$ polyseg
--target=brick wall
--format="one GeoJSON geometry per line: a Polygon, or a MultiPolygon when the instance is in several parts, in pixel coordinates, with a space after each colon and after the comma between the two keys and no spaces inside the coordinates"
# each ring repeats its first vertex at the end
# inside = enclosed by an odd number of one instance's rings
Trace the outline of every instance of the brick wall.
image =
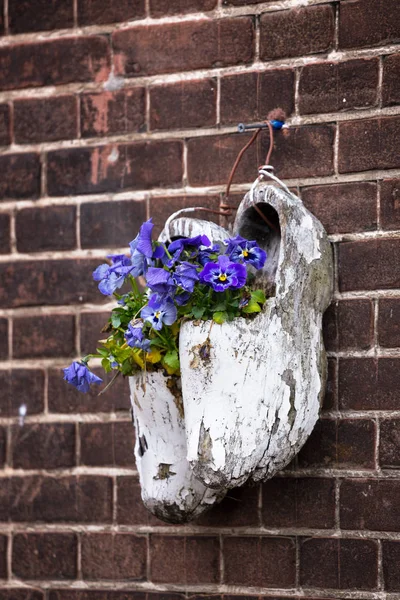
{"type": "MultiPolygon", "coordinates": [[[[179,600],[184,595],[218,599],[254,596],[373,599],[400,591],[400,153],[400,51],[400,4],[398,0],[268,0],[0,0],[0,499],[0,600],[179,600]],[[184,205],[217,207],[233,160],[247,138],[234,133],[237,122],[261,119],[278,105],[289,113],[289,136],[278,136],[272,162],[276,170],[323,222],[334,244],[336,265],[335,299],[325,318],[330,378],[321,420],[296,461],[270,482],[233,491],[219,507],[189,526],[168,526],[147,513],[142,505],[134,462],[127,386],[120,382],[104,396],[80,395],[61,381],[60,368],[94,347],[108,308],[89,275],[108,250],[124,249],[146,217],[152,215],[159,231],[168,214],[184,205]],[[22,402],[29,407],[25,427],[19,428],[17,413],[22,402]]],[[[233,185],[235,202],[249,188],[267,145],[264,139],[245,158],[233,185]]]]}

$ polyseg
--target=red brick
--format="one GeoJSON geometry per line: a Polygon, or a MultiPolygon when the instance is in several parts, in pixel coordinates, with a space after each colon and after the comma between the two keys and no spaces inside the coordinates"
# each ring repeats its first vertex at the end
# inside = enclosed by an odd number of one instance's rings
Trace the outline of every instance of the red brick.
{"type": "Polygon", "coordinates": [[[28,87],[36,87],[67,84],[72,82],[103,81],[107,79],[110,69],[110,49],[106,37],[100,36],[91,36],[87,37],[66,38],[36,43],[26,43],[0,49],[0,90],[22,89],[28,87]]]}
{"type": "Polygon", "coordinates": [[[82,539],[82,574],[84,579],[95,580],[138,580],[145,579],[146,573],[146,538],[132,535],[122,534],[110,535],[112,534],[94,534],[90,535],[84,535],[82,539]]]}
{"type": "MultiPolygon", "coordinates": [[[[8,320],[0,317],[0,359],[2,360],[7,359],[9,354],[8,341],[8,320]]],[[[2,410],[0,405],[0,412],[2,410]]],[[[1,371],[0,374],[1,377],[1,371]]]]}
{"type": "Polygon", "coordinates": [[[4,0],[0,0],[0,35],[4,35],[4,0]]]}
{"type": "Polygon", "coordinates": [[[81,97],[81,129],[83,137],[92,137],[108,135],[116,135],[125,133],[145,131],[146,127],[145,122],[145,93],[144,88],[134,88],[134,89],[115,92],[106,92],[95,94],[86,94],[81,97]]]}
{"type": "Polygon", "coordinates": [[[178,583],[188,585],[211,583],[219,583],[219,542],[218,537],[207,537],[203,536],[187,537],[151,535],[150,540],[150,558],[151,571],[150,580],[154,583],[178,583]]]}
{"type": "Polygon", "coordinates": [[[120,21],[126,21],[145,17],[145,0],[119,0],[116,2],[113,0],[78,0],[78,21],[79,25],[89,25],[113,23],[120,21]]]}
{"type": "Polygon", "coordinates": [[[6,442],[7,444],[6,437],[6,432],[5,428],[1,427],[0,428],[0,468],[4,468],[4,467],[6,460],[6,442]]]}
{"type": "Polygon", "coordinates": [[[342,529],[380,531],[400,531],[400,513],[398,509],[400,498],[400,481],[392,480],[353,480],[342,481],[340,491],[340,521],[342,529]]]}
{"type": "Polygon", "coordinates": [[[166,526],[166,523],[159,520],[148,511],[143,503],[141,496],[141,487],[137,477],[123,476],[117,478],[117,523],[123,525],[153,525],[166,526]]]}
{"type": "Polygon", "coordinates": [[[98,345],[99,340],[105,338],[105,333],[101,331],[106,325],[110,317],[110,312],[104,313],[82,313],[81,315],[79,331],[80,332],[81,352],[82,356],[92,353],[98,345]]]}
{"type": "MultiPolygon", "coordinates": [[[[168,217],[173,213],[183,208],[196,207],[210,208],[212,210],[219,210],[220,197],[215,196],[199,196],[159,197],[150,199],[150,214],[152,217],[154,225],[154,235],[157,236],[162,230],[168,217]]],[[[190,218],[194,218],[211,221],[219,224],[219,215],[215,215],[211,212],[195,211],[189,214],[190,218]]]]}
{"type": "Polygon", "coordinates": [[[361,232],[375,230],[377,226],[377,188],[376,183],[368,182],[344,183],[343,184],[323,185],[302,188],[301,193],[302,200],[305,205],[321,222],[329,234],[361,232]]]}
{"type": "Polygon", "coordinates": [[[23,589],[13,588],[0,590],[0,600],[44,600],[44,593],[39,591],[33,590],[27,587],[23,589]]]}
{"type": "Polygon", "coordinates": [[[14,468],[21,469],[52,469],[73,467],[76,463],[75,438],[75,424],[34,424],[26,423],[22,429],[18,424],[11,429],[11,448],[12,464],[14,468]]]}
{"type": "Polygon", "coordinates": [[[13,538],[12,567],[14,576],[29,579],[74,579],[77,575],[77,536],[74,534],[59,534],[31,533],[29,534],[16,534],[13,538]]]}
{"type": "Polygon", "coordinates": [[[334,37],[334,12],[330,5],[317,6],[267,13],[261,16],[261,26],[260,41],[261,45],[260,56],[261,60],[268,60],[324,52],[332,48],[334,37]]]}
{"type": "Polygon", "coordinates": [[[339,244],[338,249],[339,275],[339,285],[340,291],[387,289],[398,289],[400,285],[400,272],[398,267],[400,259],[400,240],[394,239],[378,239],[355,242],[347,242],[339,244]]]}
{"type": "Polygon", "coordinates": [[[80,426],[80,444],[81,448],[80,461],[82,465],[97,466],[115,466],[134,467],[134,428],[131,422],[114,422],[112,423],[82,423],[80,426]]]}
{"type": "Polygon", "coordinates": [[[339,398],[340,408],[346,410],[398,410],[398,392],[400,381],[400,360],[393,358],[381,358],[377,359],[369,358],[362,359],[358,358],[339,359],[339,398]]]}
{"type": "Polygon", "coordinates": [[[120,191],[124,189],[147,189],[155,187],[166,187],[180,184],[183,176],[182,163],[183,150],[181,141],[153,141],[151,142],[139,142],[127,145],[112,145],[90,148],[73,148],[50,152],[48,156],[48,191],[50,195],[59,196],[69,194],[83,194],[120,191]]]}
{"type": "Polygon", "coordinates": [[[92,260],[82,259],[72,260],[49,260],[21,261],[13,263],[0,264],[0,279],[4,284],[4,288],[0,288],[0,307],[19,307],[24,306],[77,304],[90,302],[101,303],[106,298],[98,291],[96,283],[92,278],[92,272],[100,263],[99,259],[92,260]],[[18,296],[14,293],[18,288],[18,296]]]}
{"type": "Polygon", "coordinates": [[[217,0],[150,0],[150,13],[152,17],[161,17],[174,14],[196,12],[205,12],[213,10],[217,5],[217,0]]]}
{"type": "Polygon", "coordinates": [[[37,414],[43,412],[44,408],[44,372],[37,369],[14,369],[10,370],[0,370],[0,417],[16,417],[19,413],[19,408],[23,403],[27,408],[27,415],[37,414]]]}
{"type": "Polygon", "coordinates": [[[3,213],[5,214],[0,214],[0,254],[8,254],[11,248],[10,243],[10,215],[3,213]]]}
{"type": "Polygon", "coordinates": [[[378,553],[377,542],[373,540],[309,538],[301,540],[300,551],[300,585],[306,587],[367,590],[377,588],[378,566],[378,553]]]}
{"type": "Polygon", "coordinates": [[[197,81],[182,82],[175,84],[158,86],[150,88],[150,126],[151,130],[178,129],[212,126],[216,125],[216,109],[217,83],[215,79],[206,79],[197,81]]]}
{"type": "Polygon", "coordinates": [[[381,186],[380,215],[382,229],[391,230],[400,229],[400,179],[390,179],[382,181],[381,186]]]}
{"type": "Polygon", "coordinates": [[[28,358],[39,357],[50,358],[62,356],[66,357],[75,355],[75,319],[73,315],[40,315],[32,317],[22,317],[14,319],[13,330],[13,356],[16,358],[28,358]]]}
{"type": "Polygon", "coordinates": [[[252,60],[254,52],[254,25],[251,17],[239,17],[219,20],[203,20],[192,22],[181,22],[128,29],[115,32],[113,36],[113,44],[115,52],[115,66],[117,74],[133,77],[180,71],[217,67],[248,63],[252,60]]]}
{"type": "Polygon", "coordinates": [[[284,478],[278,477],[266,482],[262,489],[263,498],[262,509],[262,519],[264,527],[271,528],[333,528],[335,516],[335,499],[334,480],[320,478],[316,479],[310,478],[284,478]]]}
{"type": "Polygon", "coordinates": [[[14,101],[14,132],[15,142],[22,144],[27,143],[39,143],[49,141],[55,141],[67,139],[75,139],[77,136],[77,102],[75,97],[71,96],[60,96],[60,97],[37,99],[25,99],[14,101]]]}
{"type": "MultiPolygon", "coordinates": [[[[61,369],[53,369],[49,371],[49,383],[48,387],[49,407],[49,412],[66,414],[77,413],[82,413],[113,412],[119,410],[126,410],[130,407],[128,382],[122,377],[118,377],[112,387],[99,397],[99,386],[92,386],[92,389],[87,394],[83,394],[71,385],[66,383],[63,379],[63,373],[61,369]]],[[[101,368],[93,369],[94,373],[104,380],[105,384],[111,380],[114,374],[105,375],[101,368]]]]}
{"type": "Polygon", "coordinates": [[[68,28],[73,27],[73,0],[34,0],[9,0],[8,9],[9,27],[10,33],[16,34],[21,33],[68,28]]]}
{"type": "Polygon", "coordinates": [[[0,145],[5,146],[11,144],[10,123],[10,109],[8,104],[0,104],[0,145]]]}
{"type": "Polygon", "coordinates": [[[125,201],[121,202],[111,201],[112,202],[86,203],[81,205],[81,215],[80,219],[81,233],[81,247],[84,248],[126,247],[129,253],[129,244],[137,234],[141,225],[146,219],[146,203],[143,201],[125,201]]]}
{"type": "Polygon", "coordinates": [[[250,73],[221,77],[221,98],[220,102],[221,122],[226,123],[253,122],[251,121],[265,120],[270,111],[279,107],[285,111],[288,118],[294,110],[294,71],[290,69],[278,69],[259,73],[250,73]]]}
{"type": "Polygon", "coordinates": [[[298,455],[298,462],[300,467],[311,468],[350,468],[354,467],[371,469],[375,468],[375,443],[376,433],[374,421],[368,420],[343,420],[337,421],[322,419],[316,425],[310,437],[298,455]]]}
{"type": "Polygon", "coordinates": [[[322,410],[330,411],[331,410],[335,410],[337,406],[337,359],[330,357],[328,360],[328,376],[326,384],[325,396],[322,407],[322,410]]]}
{"type": "Polygon", "coordinates": [[[224,538],[223,547],[225,570],[225,583],[229,585],[244,585],[258,587],[273,587],[286,588],[295,586],[295,539],[287,538],[251,537],[239,537],[233,536],[224,538]]]}
{"type": "Polygon", "coordinates": [[[41,167],[39,154],[17,154],[0,156],[0,171],[2,174],[0,181],[0,200],[9,199],[35,199],[40,195],[41,177],[41,167]]]}
{"type": "MultiPolygon", "coordinates": [[[[265,0],[226,0],[222,0],[222,5],[225,6],[241,6],[265,3],[265,0]]],[[[266,0],[267,2],[271,2],[274,0],[266,0]]]]}
{"type": "Polygon", "coordinates": [[[19,252],[36,252],[54,250],[68,250],[76,248],[76,206],[51,206],[43,208],[28,208],[17,212],[16,221],[17,248],[19,252]]]}
{"type": "Polygon", "coordinates": [[[242,487],[230,490],[228,494],[221,503],[213,507],[213,509],[205,513],[195,521],[195,525],[210,527],[244,527],[259,526],[259,520],[258,507],[260,491],[260,486],[246,485],[242,487]]]}
{"type": "Polygon", "coordinates": [[[26,477],[11,478],[3,481],[0,491],[0,520],[5,521],[54,523],[59,522],[110,523],[112,519],[112,478],[99,476],[61,477],[26,477]]]}
{"type": "Polygon", "coordinates": [[[400,591],[400,572],[398,566],[400,563],[400,543],[397,541],[382,540],[382,556],[384,584],[385,591],[396,592],[400,591]]]}
{"type": "Polygon", "coordinates": [[[382,94],[382,98],[383,106],[388,106],[398,104],[400,103],[400,83],[398,75],[400,67],[400,54],[394,54],[383,58],[383,71],[382,94]]]}
{"type": "Polygon", "coordinates": [[[398,468],[400,465],[400,419],[392,419],[390,420],[382,420],[380,426],[379,462],[380,466],[383,468],[398,468]]]}
{"type": "Polygon", "coordinates": [[[392,348],[400,347],[400,299],[392,298],[379,300],[378,327],[378,342],[380,346],[392,348]]]}
{"type": "Polygon", "coordinates": [[[400,117],[389,117],[339,123],[339,172],[344,173],[356,171],[367,171],[373,169],[386,169],[400,167],[400,159],[398,153],[393,152],[400,135],[400,117]]]}
{"type": "Polygon", "coordinates": [[[178,594],[166,593],[155,594],[139,591],[116,591],[108,589],[106,590],[96,590],[92,589],[80,590],[62,589],[64,590],[49,590],[49,600],[154,600],[181,600],[185,600],[186,596],[178,594]]]}
{"type": "Polygon", "coordinates": [[[351,2],[345,2],[341,3],[339,14],[339,48],[357,48],[366,47],[398,41],[399,37],[400,19],[400,6],[397,0],[358,0],[351,2]]]}
{"type": "Polygon", "coordinates": [[[364,349],[368,349],[373,345],[374,322],[374,313],[372,301],[368,300],[347,300],[333,303],[326,312],[324,316],[324,339],[327,350],[336,351],[364,349]]]}
{"type": "Polygon", "coordinates": [[[7,578],[7,546],[8,544],[7,537],[2,535],[1,537],[0,535],[0,576],[3,580],[7,578]]]}

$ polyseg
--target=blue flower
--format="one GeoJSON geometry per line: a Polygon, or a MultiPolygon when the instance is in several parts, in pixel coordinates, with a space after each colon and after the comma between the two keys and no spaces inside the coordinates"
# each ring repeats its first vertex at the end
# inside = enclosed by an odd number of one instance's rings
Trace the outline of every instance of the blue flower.
{"type": "Polygon", "coordinates": [[[102,382],[102,379],[98,377],[88,369],[86,365],[82,363],[74,361],[68,368],[63,369],[64,375],[64,380],[73,385],[80,391],[85,393],[89,391],[90,385],[94,383],[98,384],[102,382]]]}
{"type": "Polygon", "coordinates": [[[148,258],[151,258],[153,255],[152,232],[154,225],[151,218],[149,220],[142,224],[138,235],[136,239],[137,241],[135,249],[136,250],[148,258]]]}
{"type": "Polygon", "coordinates": [[[165,258],[164,261],[166,265],[170,267],[174,265],[179,259],[183,251],[187,247],[192,247],[197,249],[203,246],[208,247],[212,244],[209,239],[206,235],[200,235],[193,238],[183,238],[173,241],[168,247],[168,252],[172,257],[169,259],[165,258]]]}
{"type": "Polygon", "coordinates": [[[133,268],[132,275],[135,277],[142,275],[147,271],[149,265],[152,264],[152,259],[159,259],[163,257],[165,253],[165,250],[161,244],[153,244],[151,238],[154,225],[151,218],[141,226],[140,231],[134,240],[130,242],[131,260],[133,268]],[[155,247],[153,252],[153,246],[155,247]]]}
{"type": "Polygon", "coordinates": [[[178,265],[173,276],[173,279],[176,285],[179,286],[186,291],[191,293],[193,292],[195,283],[199,280],[199,275],[196,266],[188,262],[184,261],[178,265]]]}
{"type": "Polygon", "coordinates": [[[135,324],[129,323],[128,328],[124,335],[128,345],[131,347],[136,347],[148,352],[150,348],[150,340],[144,338],[143,331],[143,323],[138,320],[135,324]]]}
{"type": "Polygon", "coordinates": [[[162,268],[149,268],[146,277],[146,281],[149,288],[154,291],[160,294],[170,294],[175,290],[176,286],[169,272],[162,268]]]}
{"type": "Polygon", "coordinates": [[[111,266],[107,264],[100,265],[93,273],[93,279],[100,282],[98,287],[102,294],[107,295],[112,295],[114,291],[122,286],[126,278],[132,271],[132,265],[130,260],[127,256],[123,255],[109,255],[108,258],[110,258],[112,262],[111,266]]]}
{"type": "Polygon", "coordinates": [[[220,248],[219,244],[214,244],[213,246],[209,247],[200,247],[200,248],[197,259],[199,263],[203,266],[207,263],[210,262],[214,261],[216,258],[216,254],[220,253],[220,248]]]}
{"type": "Polygon", "coordinates": [[[247,272],[245,266],[241,264],[231,262],[226,255],[218,256],[218,263],[207,263],[200,275],[200,280],[204,283],[211,285],[215,291],[220,292],[230,289],[237,289],[242,287],[246,284],[247,272]]]}
{"type": "Polygon", "coordinates": [[[156,294],[151,296],[148,304],[141,310],[141,316],[145,321],[149,322],[154,329],[161,330],[164,323],[167,325],[171,325],[177,320],[177,310],[171,298],[161,298],[156,294]]]}
{"type": "Polygon", "coordinates": [[[231,260],[235,262],[242,262],[246,264],[250,264],[257,269],[261,269],[264,265],[267,257],[266,252],[259,247],[256,241],[250,241],[245,239],[240,236],[236,236],[238,237],[228,240],[227,254],[229,254],[231,260]]]}

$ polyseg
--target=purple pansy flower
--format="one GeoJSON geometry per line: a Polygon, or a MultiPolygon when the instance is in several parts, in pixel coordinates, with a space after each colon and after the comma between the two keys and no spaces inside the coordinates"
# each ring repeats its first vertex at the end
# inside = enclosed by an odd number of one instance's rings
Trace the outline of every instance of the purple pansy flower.
{"type": "Polygon", "coordinates": [[[173,279],[176,285],[179,286],[186,291],[191,293],[193,292],[195,283],[199,280],[199,275],[196,266],[188,262],[184,261],[178,265],[173,276],[173,279]]]}
{"type": "Polygon", "coordinates": [[[145,321],[149,322],[154,329],[161,330],[164,323],[167,325],[171,325],[177,320],[177,310],[171,298],[160,298],[157,294],[151,295],[151,297],[147,305],[141,310],[141,316],[145,321]]]}
{"type": "Polygon", "coordinates": [[[197,259],[199,263],[203,266],[207,263],[209,262],[213,262],[215,259],[215,255],[219,253],[220,249],[220,248],[219,244],[215,244],[210,247],[200,247],[200,248],[197,259]]]}
{"type": "Polygon", "coordinates": [[[228,243],[227,254],[229,254],[231,260],[235,262],[242,262],[246,264],[250,264],[257,269],[261,269],[264,265],[267,257],[266,252],[259,247],[256,241],[250,241],[245,239],[240,236],[237,236],[227,241],[228,243]]]}
{"type": "Polygon", "coordinates": [[[110,258],[112,262],[111,266],[107,264],[100,265],[93,273],[93,279],[100,282],[98,287],[102,294],[107,295],[112,295],[114,291],[122,286],[126,278],[132,271],[132,265],[130,260],[127,256],[123,255],[109,255],[108,258],[110,258]]]}
{"type": "Polygon", "coordinates": [[[67,368],[63,369],[64,375],[64,380],[73,385],[80,391],[85,393],[89,391],[90,385],[94,383],[99,384],[103,380],[90,371],[86,365],[80,362],[75,361],[67,368]]]}
{"type": "Polygon", "coordinates": [[[242,287],[246,284],[247,272],[245,266],[241,264],[231,262],[226,255],[218,256],[218,263],[207,263],[200,275],[200,279],[203,283],[207,283],[212,286],[215,291],[220,292],[230,289],[237,289],[242,287]]]}
{"type": "Polygon", "coordinates": [[[148,352],[150,348],[150,340],[146,339],[143,334],[143,323],[139,321],[134,324],[129,323],[128,328],[124,336],[127,342],[130,347],[135,347],[139,348],[144,351],[148,352]]]}
{"type": "Polygon", "coordinates": [[[165,264],[169,267],[173,266],[179,259],[184,249],[188,247],[200,248],[202,246],[208,247],[212,244],[209,239],[206,235],[201,235],[191,238],[183,238],[173,241],[168,247],[168,252],[171,256],[171,258],[165,258],[164,260],[165,264]]]}
{"type": "Polygon", "coordinates": [[[139,233],[134,240],[130,242],[131,260],[133,268],[132,274],[135,278],[145,273],[146,273],[148,266],[152,263],[152,259],[159,259],[163,257],[165,253],[164,248],[160,245],[158,245],[153,249],[154,244],[152,242],[152,232],[154,225],[151,218],[141,226],[139,233]]]}
{"type": "Polygon", "coordinates": [[[151,290],[160,294],[171,294],[175,290],[176,286],[169,272],[162,268],[149,268],[146,275],[146,281],[148,286],[151,290]]]}

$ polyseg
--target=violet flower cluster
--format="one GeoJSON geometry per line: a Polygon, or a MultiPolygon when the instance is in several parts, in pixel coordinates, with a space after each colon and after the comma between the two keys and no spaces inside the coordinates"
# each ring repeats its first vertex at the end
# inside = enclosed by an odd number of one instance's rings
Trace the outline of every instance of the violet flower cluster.
{"type": "Polygon", "coordinates": [[[261,310],[266,298],[261,290],[252,290],[249,284],[257,270],[263,269],[266,259],[266,254],[255,241],[250,241],[238,236],[213,245],[206,235],[179,239],[167,245],[152,241],[153,224],[151,219],[142,225],[138,235],[130,244],[130,255],[109,255],[109,263],[101,264],[92,275],[103,295],[114,295],[119,303],[113,310],[106,330],[110,335],[102,341],[97,353],[84,358],[82,362],[74,362],[68,369],[64,369],[64,379],[81,391],[88,391],[90,383],[98,383],[102,380],[88,370],[87,364],[90,358],[100,358],[105,371],[117,370],[126,375],[132,375],[139,369],[163,368],[170,375],[179,375],[179,362],[178,341],[180,325],[183,319],[212,319],[219,324],[240,316],[248,316],[261,310]],[[146,282],[146,289],[141,293],[136,280],[139,276],[146,282]],[[127,282],[133,290],[121,295],[118,291],[127,282]]]}

